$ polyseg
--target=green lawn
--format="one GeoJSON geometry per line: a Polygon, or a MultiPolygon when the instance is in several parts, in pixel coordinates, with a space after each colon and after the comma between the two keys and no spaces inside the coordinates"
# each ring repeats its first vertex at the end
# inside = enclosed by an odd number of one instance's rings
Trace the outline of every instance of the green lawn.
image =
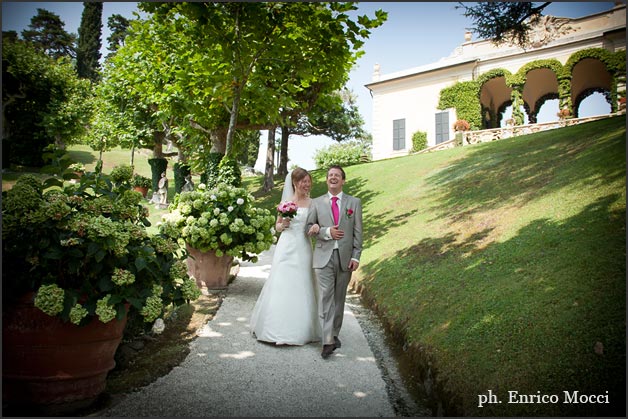
{"type": "MultiPolygon", "coordinates": [[[[354,276],[354,284],[397,335],[403,339],[416,364],[428,365],[450,414],[472,416],[625,416],[626,292],[626,186],[625,179],[626,145],[625,116],[495,142],[347,167],[346,192],[362,198],[364,213],[364,249],[360,268],[354,276]],[[509,389],[524,394],[557,394],[562,401],[557,404],[507,404],[509,389]],[[577,391],[583,394],[609,394],[610,404],[562,404],[563,391],[577,391]],[[478,395],[492,390],[503,402],[478,408],[478,395]]],[[[271,194],[261,193],[262,177],[244,178],[244,184],[258,199],[258,205],[272,210],[280,198],[283,181],[278,178],[271,194]]],[[[120,162],[129,163],[130,152],[121,150],[104,155],[105,172],[120,162]]],[[[313,197],[326,192],[324,170],[313,171],[313,197]]],[[[88,149],[72,148],[72,153],[90,169],[97,158],[88,149]]],[[[149,176],[148,155],[136,156],[136,171],[149,176]]],[[[151,209],[152,230],[164,211],[151,209]]],[[[419,368],[407,375],[422,377],[426,370],[419,368]]],[[[168,167],[171,189],[174,185],[171,162],[168,167]]]]}
{"type": "MultiPolygon", "coordinates": [[[[362,198],[364,210],[364,248],[361,265],[353,280],[382,318],[405,341],[416,364],[432,363],[430,368],[452,414],[475,416],[625,416],[626,268],[625,219],[626,188],[625,177],[626,143],[625,118],[621,117],[495,142],[347,167],[346,192],[362,198]],[[508,390],[526,394],[559,394],[560,404],[508,404],[508,390]],[[610,404],[563,404],[563,391],[578,391],[582,394],[609,394],[610,404]],[[478,408],[478,396],[491,390],[504,402],[478,408]],[[601,342],[604,352],[598,355],[593,348],[601,342]]],[[[324,171],[314,171],[313,197],[325,192],[324,171]]],[[[259,201],[269,209],[278,202],[281,185],[280,181],[273,195],[259,201]]],[[[407,375],[422,376],[426,371],[419,369],[407,375]]],[[[251,180],[249,187],[254,191],[261,185],[251,180]]]]}
{"type": "Polygon", "coordinates": [[[364,251],[357,281],[376,305],[381,315],[423,358],[432,361],[438,384],[455,396],[465,415],[501,416],[580,415],[597,416],[614,412],[609,407],[619,407],[625,416],[625,233],[625,117],[480,145],[368,164],[348,169],[347,191],[363,198],[365,214],[364,251]],[[563,394],[563,390],[577,390],[586,394],[610,394],[614,405],[506,404],[508,389],[527,394],[563,394]],[[505,402],[478,408],[478,396],[491,389],[505,402]],[[604,345],[603,356],[593,352],[597,341],[604,345]]]}

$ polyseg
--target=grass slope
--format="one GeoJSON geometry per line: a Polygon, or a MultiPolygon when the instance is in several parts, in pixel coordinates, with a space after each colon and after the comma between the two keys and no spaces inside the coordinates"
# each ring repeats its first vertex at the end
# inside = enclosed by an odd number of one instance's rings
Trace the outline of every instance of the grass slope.
{"type": "Polygon", "coordinates": [[[439,384],[456,397],[464,415],[511,416],[560,415],[596,415],[625,412],[625,216],[625,118],[617,118],[497,142],[425,155],[417,155],[349,169],[347,191],[363,198],[365,212],[364,251],[357,281],[364,288],[388,323],[403,334],[407,344],[420,346],[425,357],[431,361],[439,384]],[[562,403],[564,390],[592,394],[610,394],[610,405],[571,405],[562,403]],[[561,404],[508,404],[509,389],[524,394],[558,394],[561,404]],[[478,396],[491,389],[503,402],[478,408],[478,396]],[[594,347],[599,341],[603,346],[603,355],[596,354],[594,347]]]}
{"type": "MultiPolygon", "coordinates": [[[[625,415],[626,269],[625,118],[620,117],[479,145],[370,163],[347,168],[346,192],[362,198],[364,211],[364,248],[361,266],[353,280],[387,323],[425,365],[429,363],[434,387],[451,400],[442,400],[450,414],[481,416],[576,416],[625,415]],[[537,395],[558,395],[559,404],[509,404],[508,391],[537,395]],[[609,404],[564,404],[564,391],[609,395],[609,404]],[[494,393],[503,402],[478,408],[478,394],[494,393]]],[[[325,192],[324,172],[315,170],[313,197],[325,192]]],[[[280,183],[272,196],[261,200],[269,209],[279,198],[280,183]]],[[[415,375],[425,377],[425,371],[417,371],[415,375]]]]}

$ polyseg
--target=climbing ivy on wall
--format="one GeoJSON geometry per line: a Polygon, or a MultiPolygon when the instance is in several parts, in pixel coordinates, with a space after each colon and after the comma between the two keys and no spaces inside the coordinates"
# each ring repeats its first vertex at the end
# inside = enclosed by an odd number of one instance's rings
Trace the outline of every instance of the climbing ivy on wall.
{"type": "Polygon", "coordinates": [[[481,118],[479,96],[479,84],[474,81],[459,82],[451,86],[441,90],[438,108],[442,110],[449,108],[456,108],[457,119],[463,119],[470,123],[471,130],[476,130],[481,129],[481,118]]]}
{"type": "Polygon", "coordinates": [[[598,59],[605,64],[612,78],[611,92],[603,92],[611,105],[612,112],[617,112],[617,84],[626,82],[626,51],[622,50],[613,53],[601,48],[590,48],[573,53],[563,67],[557,59],[542,59],[527,63],[514,74],[505,69],[494,69],[482,74],[474,81],[459,82],[449,87],[441,89],[438,109],[455,108],[459,119],[466,119],[471,125],[472,131],[482,128],[482,114],[490,110],[481,108],[480,101],[480,94],[482,86],[493,78],[504,77],[506,85],[512,88],[512,99],[501,105],[498,110],[498,115],[494,115],[490,112],[491,121],[496,121],[503,110],[513,104],[513,117],[518,125],[524,122],[524,115],[519,106],[523,105],[530,118],[530,122],[536,122],[536,114],[532,115],[528,104],[522,102],[522,95],[528,73],[533,70],[543,68],[548,68],[556,74],[558,85],[558,95],[551,93],[540,98],[535,105],[536,112],[547,99],[559,98],[559,108],[568,108],[575,115],[574,109],[578,107],[581,101],[593,92],[602,90],[591,89],[581,93],[573,104],[571,101],[571,79],[574,66],[583,59],[588,58],[598,59]]]}
{"type": "Polygon", "coordinates": [[[578,51],[570,56],[565,65],[565,70],[571,75],[575,66],[582,60],[588,58],[597,59],[604,63],[611,76],[611,89],[610,94],[607,98],[610,102],[612,112],[617,112],[617,85],[618,81],[625,82],[626,72],[626,54],[625,50],[613,53],[601,48],[590,48],[578,51]]]}

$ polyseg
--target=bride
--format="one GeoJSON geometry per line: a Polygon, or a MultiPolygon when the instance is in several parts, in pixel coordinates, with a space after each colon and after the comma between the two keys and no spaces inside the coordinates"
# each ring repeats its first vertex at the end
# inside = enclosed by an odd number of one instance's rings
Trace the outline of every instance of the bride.
{"type": "MultiPolygon", "coordinates": [[[[291,201],[298,205],[297,213],[292,219],[279,215],[276,224],[276,230],[282,233],[277,243],[273,257],[270,274],[263,287],[251,315],[250,328],[257,340],[277,344],[302,345],[312,342],[320,341],[321,333],[318,318],[318,289],[312,269],[312,245],[305,232],[305,223],[311,199],[309,197],[312,181],[310,174],[305,169],[297,168],[287,175],[282,196],[282,202],[291,201]]],[[[315,230],[319,227],[314,225],[315,230]]]]}

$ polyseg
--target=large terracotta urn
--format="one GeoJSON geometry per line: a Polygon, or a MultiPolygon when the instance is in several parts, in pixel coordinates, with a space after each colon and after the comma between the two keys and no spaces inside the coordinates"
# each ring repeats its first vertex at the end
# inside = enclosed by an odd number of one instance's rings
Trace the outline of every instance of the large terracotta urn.
{"type": "Polygon", "coordinates": [[[186,247],[188,251],[189,255],[187,259],[188,275],[194,278],[198,287],[201,288],[204,286],[208,289],[223,289],[227,288],[229,281],[232,261],[234,257],[226,255],[219,257],[212,251],[203,252],[193,247],[186,243],[186,247]]]}
{"type": "Polygon", "coordinates": [[[25,409],[51,415],[67,414],[91,405],[105,389],[107,373],[115,366],[114,355],[121,340],[126,323],[126,318],[103,323],[95,317],[88,325],[80,326],[63,322],[60,318],[47,315],[34,306],[34,293],[29,293],[16,303],[3,308],[3,352],[3,405],[16,410],[25,409]]]}

